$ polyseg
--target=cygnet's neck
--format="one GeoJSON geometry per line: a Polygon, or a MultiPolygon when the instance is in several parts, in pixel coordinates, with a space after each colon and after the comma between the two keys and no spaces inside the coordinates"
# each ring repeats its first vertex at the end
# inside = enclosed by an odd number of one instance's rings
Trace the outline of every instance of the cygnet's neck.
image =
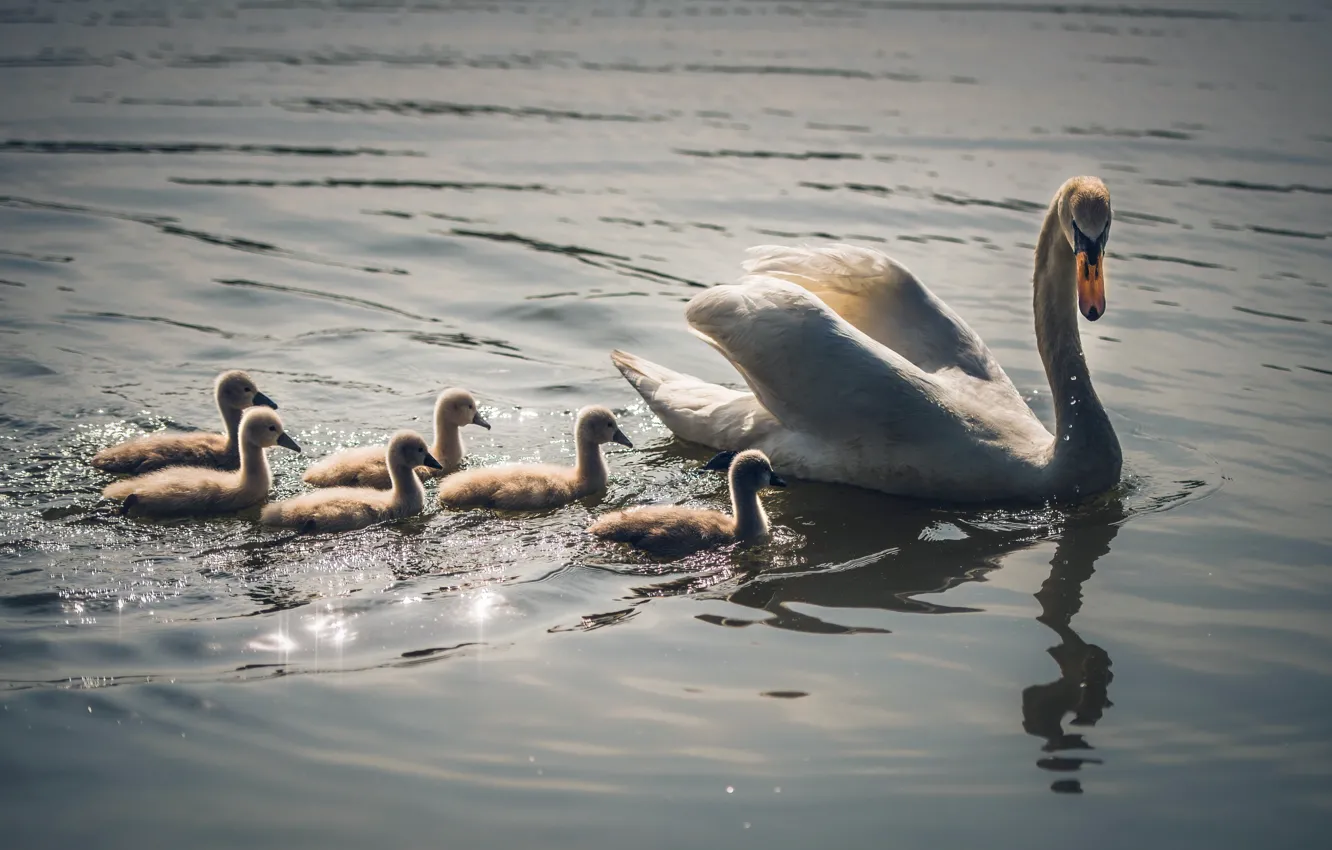
{"type": "Polygon", "coordinates": [[[442,464],[445,469],[452,469],[460,465],[464,452],[460,426],[448,421],[442,413],[436,416],[434,442],[431,451],[432,455],[442,464]]]}
{"type": "Polygon", "coordinates": [[[245,442],[241,444],[240,457],[240,469],[239,473],[240,489],[247,492],[257,492],[265,494],[272,488],[272,476],[264,448],[254,443],[245,442]]]}
{"type": "Polygon", "coordinates": [[[592,492],[605,489],[608,484],[608,472],[600,444],[593,439],[579,436],[577,446],[577,456],[575,470],[575,476],[582,490],[592,492]]]}
{"type": "Polygon", "coordinates": [[[218,399],[218,408],[223,422],[226,439],[225,453],[230,457],[237,457],[239,452],[239,440],[238,436],[239,424],[244,411],[224,404],[218,399]]]}
{"type": "Polygon", "coordinates": [[[747,485],[737,483],[732,476],[730,486],[733,516],[735,521],[735,537],[739,540],[743,540],[766,535],[769,531],[769,520],[759,499],[757,490],[747,485]]]}
{"type": "Polygon", "coordinates": [[[405,459],[392,455],[388,461],[388,470],[391,482],[391,497],[394,509],[407,514],[418,513],[424,509],[425,497],[424,488],[414,469],[405,459]]]}

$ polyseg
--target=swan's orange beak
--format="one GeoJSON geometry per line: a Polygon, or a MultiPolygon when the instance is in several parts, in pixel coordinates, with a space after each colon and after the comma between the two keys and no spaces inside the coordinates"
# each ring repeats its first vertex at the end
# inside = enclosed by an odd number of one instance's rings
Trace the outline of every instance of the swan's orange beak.
{"type": "Polygon", "coordinates": [[[1105,255],[1102,251],[1095,261],[1090,260],[1087,251],[1081,251],[1076,254],[1077,272],[1077,291],[1080,312],[1090,321],[1095,321],[1105,314],[1106,307],[1104,284],[1104,272],[1105,255]]]}

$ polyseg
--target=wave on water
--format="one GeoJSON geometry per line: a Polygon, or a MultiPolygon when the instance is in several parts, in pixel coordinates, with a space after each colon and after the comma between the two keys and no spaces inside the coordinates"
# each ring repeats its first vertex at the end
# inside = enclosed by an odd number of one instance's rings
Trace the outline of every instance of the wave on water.
{"type": "Polygon", "coordinates": [[[0,153],[79,154],[155,154],[180,155],[230,153],[261,155],[312,157],[328,158],[366,156],[390,157],[394,156],[415,157],[425,156],[424,152],[408,150],[391,150],[367,147],[343,148],[328,146],[309,146],[191,142],[129,142],[9,139],[0,142],[0,153]]]}

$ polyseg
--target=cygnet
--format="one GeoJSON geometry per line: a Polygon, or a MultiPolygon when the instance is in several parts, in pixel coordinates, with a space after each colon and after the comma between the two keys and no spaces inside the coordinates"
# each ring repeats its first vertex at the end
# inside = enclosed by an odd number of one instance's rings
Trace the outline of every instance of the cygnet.
{"type": "Polygon", "coordinates": [[[768,458],[759,450],[750,450],[739,453],[724,452],[713,458],[704,469],[725,469],[727,463],[732,512],[730,516],[718,511],[672,506],[649,506],[606,514],[589,526],[588,532],[597,537],[625,543],[656,555],[683,555],[706,548],[713,548],[767,537],[770,527],[766,513],[758,497],[759,490],[769,486],[786,487],[785,481],[774,473],[768,458]]]}
{"type": "Polygon", "coordinates": [[[243,412],[249,407],[260,405],[274,409],[278,406],[257,388],[255,382],[243,371],[235,370],[222,373],[215,381],[215,400],[224,425],[224,433],[164,433],[147,435],[100,451],[91,459],[91,465],[104,472],[115,473],[141,474],[165,467],[181,465],[208,467],[225,470],[237,470],[240,464],[238,428],[243,412]]]}
{"type": "Polygon", "coordinates": [[[580,410],[575,424],[576,462],[573,467],[539,464],[519,464],[468,470],[450,476],[442,481],[439,488],[439,500],[445,506],[457,508],[490,508],[506,510],[537,510],[553,508],[604,490],[608,483],[608,473],[601,447],[605,443],[614,442],[632,448],[632,443],[619,428],[611,411],[604,407],[590,406],[580,410]]]}
{"type": "Polygon", "coordinates": [[[122,514],[152,517],[203,515],[238,511],[264,501],[271,487],[272,477],[264,450],[276,445],[300,452],[300,447],[285,431],[278,414],[264,407],[252,407],[243,414],[239,427],[240,467],[238,473],[197,466],[173,466],[141,476],[119,480],[104,489],[107,498],[123,501],[122,514]]]}
{"type": "Polygon", "coordinates": [[[391,479],[391,489],[383,490],[372,487],[337,487],[319,490],[264,506],[260,521],[265,525],[298,529],[303,532],[331,532],[358,529],[383,521],[418,514],[424,509],[425,495],[423,485],[414,470],[421,465],[431,469],[440,469],[442,465],[433,457],[422,437],[415,432],[403,430],[396,433],[388,444],[382,460],[391,479]]]}
{"type": "MultiPolygon", "coordinates": [[[[464,448],[459,429],[474,424],[489,430],[491,426],[482,416],[472,395],[464,389],[454,388],[442,391],[436,401],[434,411],[435,441],[429,452],[439,463],[432,467],[426,466],[418,467],[416,473],[423,481],[457,470],[464,456],[464,448]]],[[[392,486],[384,445],[374,445],[345,450],[323,459],[309,467],[302,478],[306,483],[320,487],[342,486],[387,489],[392,486]]]]}

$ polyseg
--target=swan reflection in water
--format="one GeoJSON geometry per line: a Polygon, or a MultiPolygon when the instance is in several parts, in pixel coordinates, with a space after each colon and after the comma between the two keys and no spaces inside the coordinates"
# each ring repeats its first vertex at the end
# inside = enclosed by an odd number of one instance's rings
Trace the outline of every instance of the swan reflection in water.
{"type": "MultiPolygon", "coordinates": [[[[1092,576],[1096,560],[1110,551],[1110,544],[1120,528],[1117,524],[1097,524],[1071,530],[1058,540],[1051,563],[1050,574],[1036,594],[1042,612],[1036,619],[1056,633],[1061,642],[1047,651],[1059,666],[1059,679],[1049,683],[1025,688],[1022,695],[1023,730],[1044,740],[1043,753],[1093,750],[1082,734],[1064,732],[1063,720],[1068,713],[1074,714],[1070,724],[1080,727],[1093,727],[1112,704],[1107,693],[1113,676],[1109,654],[1102,647],[1085,642],[1071,626],[1072,617],[1081,609],[1083,584],[1092,576]]],[[[1037,761],[1040,768],[1058,772],[1077,772],[1086,763],[1101,764],[1100,759],[1077,756],[1048,756],[1037,761]]],[[[1082,789],[1077,779],[1067,778],[1052,782],[1052,791],[1079,794],[1082,789]]]]}
{"type": "MultiPolygon", "coordinates": [[[[759,552],[734,580],[702,590],[711,580],[695,576],[639,589],[646,596],[693,592],[766,612],[763,618],[752,619],[702,614],[700,620],[734,628],[758,624],[819,634],[853,634],[888,630],[838,624],[791,608],[791,602],[832,614],[838,609],[874,608],[903,613],[944,614],[978,610],[942,604],[936,595],[1000,568],[1007,555],[1055,539],[1049,574],[1035,596],[1041,608],[1037,620],[1053,631],[1060,641],[1048,651],[1059,667],[1058,680],[1025,688],[1021,699],[1022,729],[1043,741],[1037,766],[1059,774],[1074,773],[1100,759],[1067,753],[1093,750],[1083,734],[1064,731],[1065,716],[1074,727],[1094,726],[1109,706],[1108,689],[1113,676],[1108,652],[1083,640],[1070,624],[1081,607],[1083,585],[1093,574],[1096,561],[1108,552],[1127,513],[1120,493],[1111,492],[1076,508],[1017,512],[951,512],[868,493],[856,493],[857,510],[846,510],[847,491],[808,484],[784,494],[783,516],[800,520],[792,525],[820,530],[810,537],[805,552],[817,552],[823,563],[773,569],[759,552]],[[881,543],[899,544],[884,551],[881,543]]],[[[1081,793],[1079,780],[1064,776],[1052,781],[1053,792],[1081,793]]]]}

